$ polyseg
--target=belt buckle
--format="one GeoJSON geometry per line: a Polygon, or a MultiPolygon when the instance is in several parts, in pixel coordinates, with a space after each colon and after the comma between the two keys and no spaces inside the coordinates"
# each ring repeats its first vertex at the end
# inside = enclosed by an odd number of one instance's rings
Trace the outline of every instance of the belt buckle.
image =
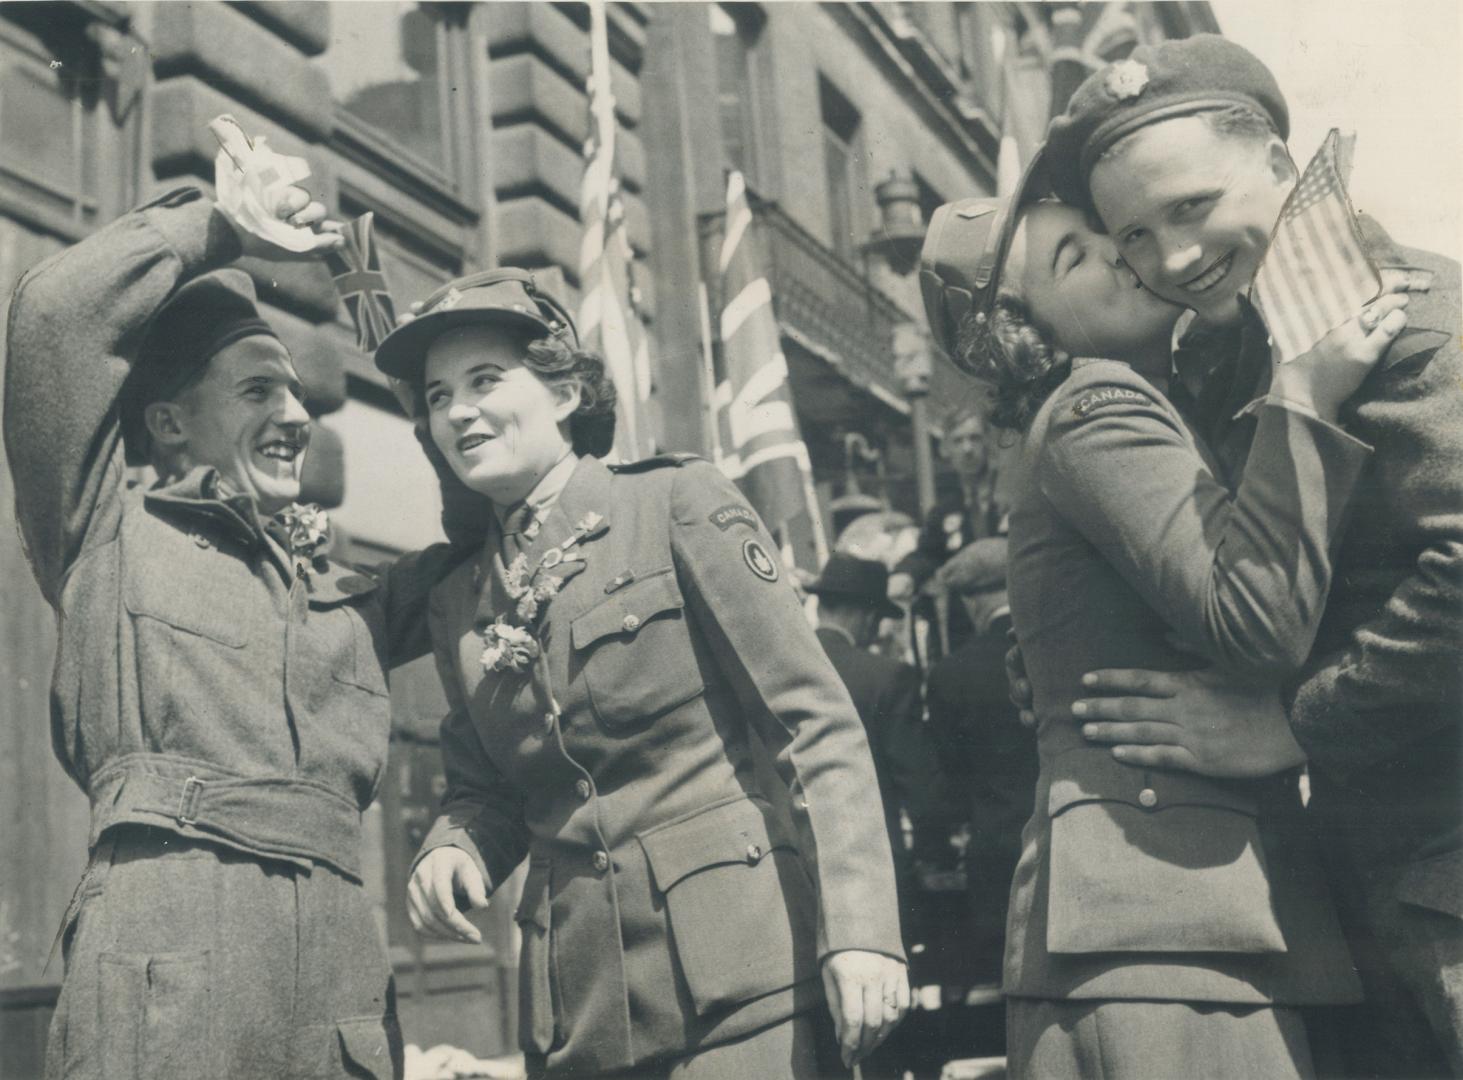
{"type": "Polygon", "coordinates": [[[202,795],[204,782],[194,776],[190,776],[184,783],[176,815],[179,822],[186,825],[196,824],[198,810],[202,795]]]}

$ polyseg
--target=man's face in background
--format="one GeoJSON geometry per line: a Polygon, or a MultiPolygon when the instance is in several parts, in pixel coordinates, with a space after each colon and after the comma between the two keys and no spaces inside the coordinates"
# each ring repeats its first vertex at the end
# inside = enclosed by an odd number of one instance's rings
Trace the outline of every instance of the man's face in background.
{"type": "Polygon", "coordinates": [[[957,420],[955,426],[948,430],[942,443],[943,454],[965,483],[972,483],[982,478],[988,470],[989,458],[984,421],[978,416],[968,415],[957,420]]]}

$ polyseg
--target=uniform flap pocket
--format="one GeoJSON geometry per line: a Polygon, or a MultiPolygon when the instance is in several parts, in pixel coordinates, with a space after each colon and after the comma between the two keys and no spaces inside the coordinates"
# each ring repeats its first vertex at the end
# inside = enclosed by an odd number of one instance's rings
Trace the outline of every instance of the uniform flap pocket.
{"type": "Polygon", "coordinates": [[[201,596],[191,588],[160,580],[153,580],[143,573],[126,575],[123,591],[124,603],[130,614],[157,620],[182,631],[204,637],[228,647],[241,648],[247,643],[247,637],[238,621],[239,606],[225,602],[219,597],[201,596]]]}
{"type": "Polygon", "coordinates": [[[1455,851],[1414,863],[1405,868],[1399,878],[1395,897],[1401,902],[1463,919],[1463,851],[1455,851]]]}
{"type": "Polygon", "coordinates": [[[763,806],[752,799],[736,799],[640,834],[639,838],[657,887],[662,893],[668,892],[681,880],[702,869],[731,863],[758,864],[774,847],[791,848],[790,844],[773,838],[769,831],[763,806]]]}
{"type": "Polygon", "coordinates": [[[1108,752],[1082,749],[1068,753],[1055,763],[1048,801],[1048,812],[1052,819],[1073,806],[1088,802],[1118,801],[1146,811],[1160,811],[1179,806],[1211,807],[1256,817],[1259,811],[1258,789],[1250,782],[1218,780],[1187,773],[1141,769],[1115,761],[1108,752]]]}
{"type": "Polygon", "coordinates": [[[390,1080],[399,1073],[396,1049],[385,1018],[376,1017],[337,1021],[337,1027],[342,1063],[352,1066],[375,1080],[390,1080]]]}
{"type": "Polygon", "coordinates": [[[656,617],[680,611],[685,605],[674,572],[668,569],[624,586],[597,605],[573,620],[571,633],[573,648],[584,649],[606,637],[618,634],[633,637],[645,623],[656,617]]]}
{"type": "Polygon", "coordinates": [[[523,889],[519,904],[514,915],[515,921],[521,924],[532,924],[545,931],[549,928],[550,882],[550,866],[546,863],[532,863],[525,877],[523,889]]]}

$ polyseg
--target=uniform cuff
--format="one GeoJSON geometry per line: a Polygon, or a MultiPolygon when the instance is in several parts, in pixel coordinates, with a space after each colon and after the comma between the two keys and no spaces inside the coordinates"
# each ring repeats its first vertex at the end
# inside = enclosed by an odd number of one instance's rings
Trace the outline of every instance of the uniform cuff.
{"type": "Polygon", "coordinates": [[[1373,447],[1352,435],[1339,426],[1322,418],[1310,407],[1277,394],[1270,394],[1250,402],[1236,414],[1235,419],[1258,411],[1265,406],[1273,406],[1306,418],[1312,422],[1334,433],[1346,442],[1354,445],[1364,451],[1371,453],[1373,447]]]}

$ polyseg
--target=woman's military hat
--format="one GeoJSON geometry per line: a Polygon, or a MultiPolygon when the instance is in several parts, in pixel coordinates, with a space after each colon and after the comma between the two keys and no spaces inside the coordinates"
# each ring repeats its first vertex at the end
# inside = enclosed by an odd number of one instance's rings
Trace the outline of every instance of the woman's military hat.
{"type": "Polygon", "coordinates": [[[1045,147],[1055,194],[1071,205],[1089,209],[1088,177],[1099,156],[1121,138],[1145,126],[1165,120],[1235,105],[1246,106],[1269,118],[1281,140],[1289,136],[1288,108],[1275,77],[1257,57],[1233,41],[1216,34],[1200,34],[1188,38],[1138,46],[1127,58],[1111,63],[1089,75],[1073,94],[1065,111],[1051,122],[1045,147]]]}
{"type": "Polygon", "coordinates": [[[445,331],[459,326],[483,323],[506,323],[520,326],[537,336],[563,336],[577,348],[577,333],[567,309],[538,283],[531,271],[514,268],[498,268],[455,279],[429,296],[415,318],[395,328],[374,353],[376,366],[386,375],[405,380],[413,380],[431,342],[445,331]]]}
{"type": "Polygon", "coordinates": [[[962,364],[956,346],[960,323],[972,311],[980,321],[989,314],[999,288],[1000,272],[1020,220],[1021,209],[1049,193],[1045,152],[1038,149],[1012,196],[967,198],[942,205],[932,215],[921,252],[920,283],[926,314],[935,341],[955,363],[962,364]]]}

